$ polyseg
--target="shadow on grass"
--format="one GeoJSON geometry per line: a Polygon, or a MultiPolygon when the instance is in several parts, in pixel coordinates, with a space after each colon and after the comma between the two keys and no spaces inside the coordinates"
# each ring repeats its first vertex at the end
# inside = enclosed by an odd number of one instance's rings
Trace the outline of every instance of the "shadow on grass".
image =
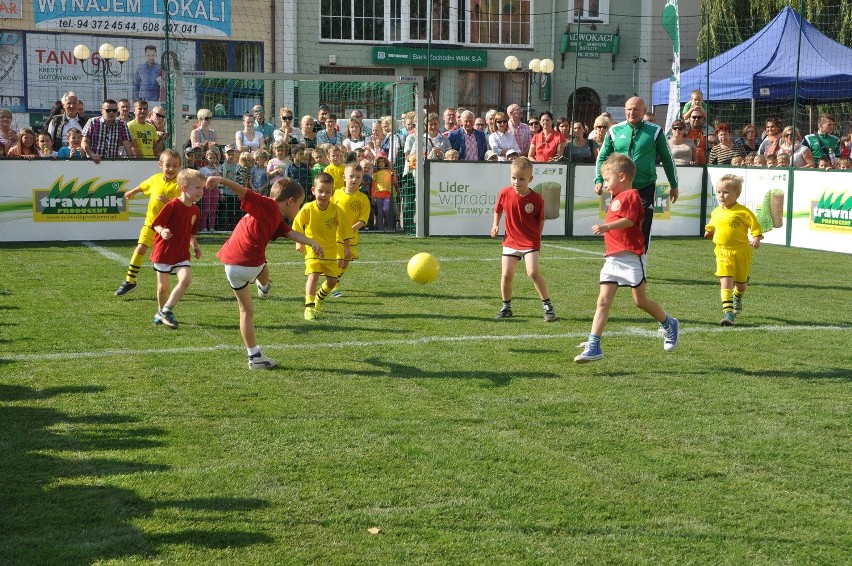
{"type": "Polygon", "coordinates": [[[16,385],[0,384],[0,443],[3,447],[3,464],[0,471],[0,561],[9,564],[88,564],[112,560],[156,558],[166,544],[192,545],[203,548],[236,548],[273,542],[273,538],[263,533],[214,527],[208,530],[198,529],[199,512],[207,514],[204,521],[221,524],[227,513],[240,513],[269,505],[258,499],[226,498],[158,500],[143,499],[137,492],[108,484],[111,476],[144,474],[156,483],[157,473],[169,470],[169,466],[144,462],[142,450],[162,446],[166,430],[140,425],[138,418],[113,413],[72,416],[45,404],[58,396],[96,394],[104,389],[98,386],[62,387],[40,390],[16,385]],[[187,517],[184,523],[159,523],[159,534],[149,534],[135,526],[139,521],[150,519],[164,509],[177,509],[176,516],[187,517]],[[123,459],[102,456],[102,451],[124,450],[123,459]]]}
{"type": "MultiPolygon", "coordinates": [[[[832,285],[797,284],[786,281],[782,283],[776,283],[767,281],[753,284],[749,286],[755,288],[762,287],[788,289],[822,290],[831,291],[852,291],[852,286],[832,285]]],[[[663,284],[668,283],[676,285],[683,285],[692,287],[699,286],[709,286],[718,287],[719,283],[717,278],[709,278],[705,280],[697,279],[673,278],[663,278],[651,277],[650,282],[654,284],[663,284]]]]}
{"type": "Polygon", "coordinates": [[[792,378],[806,380],[837,380],[841,381],[852,382],[852,371],[848,368],[834,368],[775,370],[748,370],[740,368],[729,368],[729,371],[735,374],[751,377],[776,379],[783,378],[792,378]]]}

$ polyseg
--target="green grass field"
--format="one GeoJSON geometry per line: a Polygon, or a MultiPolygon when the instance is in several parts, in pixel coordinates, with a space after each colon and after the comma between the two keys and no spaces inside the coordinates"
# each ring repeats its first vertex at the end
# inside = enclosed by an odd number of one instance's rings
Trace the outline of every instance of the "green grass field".
{"type": "Polygon", "coordinates": [[[649,294],[682,322],[678,350],[665,354],[655,322],[633,306],[628,290],[619,292],[603,342],[604,360],[582,366],[572,362],[590,328],[603,252],[601,239],[546,239],[541,264],[560,320],[549,325],[521,264],[515,280],[514,319],[494,321],[499,306],[499,241],[473,238],[417,240],[393,235],[365,234],[361,260],[344,278],[345,298],[329,300],[316,322],[303,321],[303,263],[289,241],[269,245],[274,296],[257,304],[258,340],[281,367],[271,371],[248,371],[237,325],[237,307],[215,255],[223,238],[205,235],[190,291],[176,311],[178,331],[153,326],[156,278],[146,265],[137,290],[123,299],[111,294],[122,280],[133,242],[4,245],[0,250],[0,510],[0,564],[796,564],[845,564],[852,555],[852,376],[850,256],[764,245],[755,254],[751,286],[736,328],[719,328],[721,310],[710,241],[657,238],[651,246],[649,294]],[[418,251],[432,251],[443,263],[439,281],[423,287],[407,280],[404,263],[418,251]]]}

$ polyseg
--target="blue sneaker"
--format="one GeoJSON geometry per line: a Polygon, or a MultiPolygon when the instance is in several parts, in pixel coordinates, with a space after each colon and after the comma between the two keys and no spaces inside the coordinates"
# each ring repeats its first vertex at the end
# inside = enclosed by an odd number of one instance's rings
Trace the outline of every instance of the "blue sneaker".
{"type": "Polygon", "coordinates": [[[720,326],[735,326],[736,322],[735,321],[735,313],[730,311],[725,313],[723,317],[720,321],[720,326]]]}
{"type": "Polygon", "coordinates": [[[603,358],[603,354],[599,343],[585,342],[579,345],[585,348],[583,352],[575,357],[574,360],[577,363],[586,363],[599,360],[603,358]]]}
{"type": "Polygon", "coordinates": [[[670,328],[667,329],[661,328],[660,331],[664,338],[664,351],[669,352],[673,351],[677,347],[679,336],[679,322],[676,318],[671,318],[670,328]]]}
{"type": "Polygon", "coordinates": [[[174,316],[173,311],[167,311],[159,310],[154,318],[162,324],[167,326],[173,329],[177,329],[179,325],[174,316]]]}

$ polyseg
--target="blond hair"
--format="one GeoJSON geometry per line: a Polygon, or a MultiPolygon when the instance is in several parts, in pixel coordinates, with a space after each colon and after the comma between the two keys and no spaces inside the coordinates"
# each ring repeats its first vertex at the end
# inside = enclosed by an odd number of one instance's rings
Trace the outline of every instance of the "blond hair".
{"type": "Polygon", "coordinates": [[[606,174],[611,172],[616,175],[623,174],[630,182],[634,178],[636,170],[636,165],[629,157],[624,154],[618,153],[612,153],[600,167],[600,171],[602,175],[606,174]]]}
{"type": "Polygon", "coordinates": [[[743,178],[734,174],[727,174],[720,178],[717,184],[717,190],[721,187],[726,187],[734,190],[738,196],[741,193],[743,185],[743,178]]]}
{"type": "Polygon", "coordinates": [[[185,169],[180,170],[177,176],[177,184],[181,187],[187,186],[191,183],[198,182],[202,184],[206,183],[206,176],[198,170],[185,168],[185,169]]]}

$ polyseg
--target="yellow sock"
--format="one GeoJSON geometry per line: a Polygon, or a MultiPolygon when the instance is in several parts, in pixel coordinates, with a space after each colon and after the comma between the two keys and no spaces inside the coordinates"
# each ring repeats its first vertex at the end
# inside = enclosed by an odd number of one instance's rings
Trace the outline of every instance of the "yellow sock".
{"type": "Polygon", "coordinates": [[[326,299],[333,289],[328,287],[328,281],[324,281],[319,290],[317,294],[317,302],[321,302],[326,299]]]}
{"type": "Polygon", "coordinates": [[[144,261],[144,254],[141,254],[134,252],[131,258],[128,270],[126,276],[126,281],[130,283],[135,283],[139,272],[144,261]]]}
{"type": "Polygon", "coordinates": [[[721,294],[722,308],[725,313],[729,312],[733,312],[733,296],[734,292],[733,289],[722,289],[721,294]]]}
{"type": "Polygon", "coordinates": [[[305,304],[306,307],[311,307],[315,306],[315,296],[313,295],[306,295],[305,304]]]}
{"type": "Polygon", "coordinates": [[[742,298],[744,295],[746,291],[745,290],[741,291],[738,289],[734,289],[733,294],[734,297],[742,298]]]}

